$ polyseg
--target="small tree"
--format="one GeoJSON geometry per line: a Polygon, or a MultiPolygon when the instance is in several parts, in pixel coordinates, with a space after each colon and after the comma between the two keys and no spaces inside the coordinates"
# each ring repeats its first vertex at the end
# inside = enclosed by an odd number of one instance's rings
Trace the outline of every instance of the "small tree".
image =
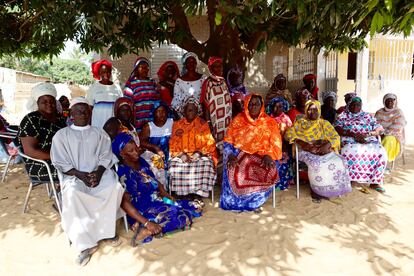
{"type": "Polygon", "coordinates": [[[295,0],[272,1],[266,0],[255,1],[211,0],[199,1],[195,0],[179,1],[162,0],[140,1],[107,0],[97,1],[71,0],[71,1],[57,0],[53,1],[4,1],[0,8],[0,54],[16,53],[19,55],[40,57],[56,55],[62,51],[66,40],[75,40],[85,52],[99,51],[107,47],[109,54],[117,57],[127,53],[137,53],[142,49],[148,50],[155,43],[174,43],[186,50],[195,52],[206,63],[210,55],[222,56],[228,66],[238,65],[244,68],[255,52],[264,50],[268,42],[278,41],[291,45],[302,44],[309,48],[335,50],[359,50],[364,44],[364,39],[368,33],[385,32],[402,32],[406,35],[411,33],[414,20],[414,2],[410,0],[356,0],[340,1],[317,0],[313,1],[295,0]],[[209,39],[201,43],[192,35],[188,19],[198,15],[207,16],[209,28],[209,39]]]}

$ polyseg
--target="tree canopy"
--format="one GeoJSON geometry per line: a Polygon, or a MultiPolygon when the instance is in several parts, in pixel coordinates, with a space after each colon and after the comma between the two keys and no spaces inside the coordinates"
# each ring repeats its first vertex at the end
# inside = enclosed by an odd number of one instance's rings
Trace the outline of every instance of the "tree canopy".
{"type": "Polygon", "coordinates": [[[28,0],[4,1],[0,2],[0,55],[9,54],[38,57],[53,56],[63,51],[65,40],[73,40],[80,44],[83,51],[100,51],[105,48],[111,56],[118,57],[128,53],[138,53],[141,49],[148,50],[155,43],[173,43],[186,50],[195,52],[205,63],[211,55],[222,56],[229,65],[243,65],[252,57],[255,52],[264,50],[269,42],[276,41],[291,45],[301,45],[318,50],[322,48],[329,50],[359,50],[364,44],[364,39],[368,33],[385,32],[411,34],[414,21],[414,2],[410,0],[333,0],[284,0],[278,1],[260,0],[256,1],[210,0],[201,1],[193,0],[180,1],[160,0],[141,1],[113,0],[90,1],[80,0],[56,0],[52,1],[28,0]],[[209,39],[200,43],[191,32],[189,18],[198,16],[207,16],[209,28],[209,39]]]}

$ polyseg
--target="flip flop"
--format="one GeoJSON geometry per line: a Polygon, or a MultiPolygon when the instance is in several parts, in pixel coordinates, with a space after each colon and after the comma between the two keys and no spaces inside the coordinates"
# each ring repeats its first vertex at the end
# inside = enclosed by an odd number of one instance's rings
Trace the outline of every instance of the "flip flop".
{"type": "Polygon", "coordinates": [[[120,239],[118,235],[115,236],[115,237],[108,239],[107,240],[108,244],[112,247],[116,247],[122,244],[122,240],[120,239]]]}
{"type": "Polygon", "coordinates": [[[385,189],[383,187],[379,186],[380,187],[371,188],[378,192],[382,194],[386,193],[385,192],[385,189]]]}
{"type": "Polygon", "coordinates": [[[80,266],[84,266],[89,263],[90,259],[91,259],[92,255],[93,254],[97,251],[98,247],[99,246],[95,246],[95,247],[90,248],[83,251],[79,254],[76,260],[76,263],[80,266]]]}
{"type": "Polygon", "coordinates": [[[312,202],[315,203],[320,204],[321,203],[321,199],[319,198],[312,198],[312,202]]]}

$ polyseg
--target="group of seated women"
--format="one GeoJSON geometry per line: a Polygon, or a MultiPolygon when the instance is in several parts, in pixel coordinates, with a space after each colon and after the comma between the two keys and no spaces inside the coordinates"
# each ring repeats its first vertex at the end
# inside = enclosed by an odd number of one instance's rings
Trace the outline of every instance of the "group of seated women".
{"type": "MultiPolygon", "coordinates": [[[[108,61],[93,63],[92,70],[98,80],[86,97],[92,111],[92,125],[107,132],[111,139],[113,152],[119,162],[117,170],[120,181],[126,185],[126,195],[122,206],[129,216],[130,225],[136,230],[134,240],[149,240],[152,236],[184,228],[190,225],[193,217],[200,216],[204,204],[202,199],[208,196],[217,182],[221,186],[220,207],[225,210],[244,211],[259,211],[274,189],[286,190],[293,179],[291,143],[299,146],[298,158],[308,166],[308,177],[314,202],[318,202],[322,199],[336,197],[351,192],[351,182],[368,185],[380,193],[385,191],[382,186],[383,176],[388,160],[393,160],[403,151],[405,118],[397,107],[395,94],[387,94],[384,98],[385,107],[379,110],[375,117],[363,111],[361,99],[354,94],[346,96],[347,105],[340,114],[335,108],[336,93],[323,93],[324,105],[313,99],[318,92],[313,75],[306,77],[305,87],[297,90],[293,100],[286,86],[286,79],[281,74],[275,78],[275,83],[265,101],[260,95],[248,92],[241,83],[241,73],[237,68],[229,72],[226,82],[222,76],[223,68],[222,59],[213,57],[209,60],[210,78],[197,73],[197,57],[190,52],[183,57],[184,73],[179,77],[177,64],[166,62],[158,72],[160,79],[159,84],[149,78],[149,61],[143,58],[138,59],[122,94],[110,79],[112,66],[108,61]],[[382,142],[376,138],[383,134],[382,142]]],[[[67,120],[56,111],[56,91],[46,83],[35,87],[32,92],[33,99],[37,104],[37,110],[26,115],[20,124],[18,143],[27,155],[50,162],[50,149],[54,133],[67,126],[67,120]]],[[[26,168],[31,177],[41,180],[47,178],[47,172],[40,164],[25,160],[26,168]]],[[[52,165],[54,179],[58,176],[52,165]]]]}

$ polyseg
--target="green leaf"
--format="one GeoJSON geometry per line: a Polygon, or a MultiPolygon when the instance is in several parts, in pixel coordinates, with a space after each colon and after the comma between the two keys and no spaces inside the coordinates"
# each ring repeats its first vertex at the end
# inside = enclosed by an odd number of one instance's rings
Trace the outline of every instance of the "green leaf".
{"type": "Polygon", "coordinates": [[[370,29],[370,33],[371,37],[374,35],[377,30],[378,22],[378,17],[379,13],[377,12],[376,12],[373,17],[371,23],[370,29]]]}
{"type": "Polygon", "coordinates": [[[412,15],[409,13],[405,15],[402,20],[399,26],[399,27],[401,30],[404,29],[408,21],[412,15]]]}
{"type": "Polygon", "coordinates": [[[378,5],[379,1],[380,0],[371,0],[368,5],[369,12],[370,11],[371,11],[378,5]]]}
{"type": "Polygon", "coordinates": [[[218,11],[216,11],[215,18],[215,23],[216,25],[220,25],[222,21],[222,16],[220,12],[218,11]]]}
{"type": "Polygon", "coordinates": [[[385,6],[388,11],[391,11],[392,7],[392,0],[384,0],[384,2],[385,6]]]}

